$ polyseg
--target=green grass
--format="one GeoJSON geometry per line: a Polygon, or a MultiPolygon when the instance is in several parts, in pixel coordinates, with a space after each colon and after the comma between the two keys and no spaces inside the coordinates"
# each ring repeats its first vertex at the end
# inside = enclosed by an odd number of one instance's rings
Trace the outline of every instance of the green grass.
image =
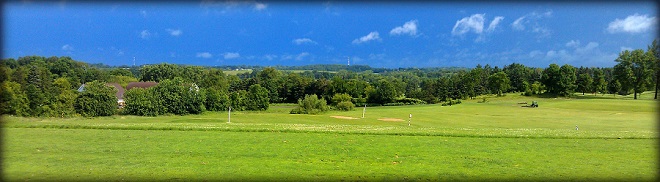
{"type": "MultiPolygon", "coordinates": [[[[5,117],[4,126],[3,176],[12,181],[37,180],[210,180],[269,179],[292,180],[360,180],[374,181],[391,180],[479,180],[483,179],[528,181],[537,180],[601,181],[606,180],[652,181],[656,178],[658,139],[656,118],[657,102],[650,99],[633,100],[626,97],[576,95],[570,99],[522,97],[517,94],[510,94],[504,97],[489,97],[487,103],[476,103],[480,98],[452,106],[428,105],[381,107],[368,107],[363,119],[361,106],[350,112],[333,111],[319,115],[292,115],[287,112],[296,106],[292,104],[275,104],[268,111],[254,112],[232,112],[231,123],[227,123],[227,112],[210,112],[200,115],[147,117],[121,116],[94,118],[29,118],[5,117]],[[517,103],[538,101],[540,108],[529,108],[517,103]],[[405,121],[381,121],[380,118],[397,118],[405,121]],[[359,119],[338,119],[330,116],[354,117],[359,119]],[[407,123],[409,113],[413,114],[411,126],[407,123]]],[[[649,93],[645,93],[641,98],[649,98],[649,93]]]]}

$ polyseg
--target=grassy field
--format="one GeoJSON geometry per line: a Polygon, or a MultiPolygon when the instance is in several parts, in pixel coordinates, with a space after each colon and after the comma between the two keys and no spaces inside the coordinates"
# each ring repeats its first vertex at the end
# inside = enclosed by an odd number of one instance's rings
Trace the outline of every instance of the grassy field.
{"type": "Polygon", "coordinates": [[[227,123],[227,112],[208,112],[202,115],[149,117],[119,116],[96,118],[28,118],[4,117],[3,177],[12,181],[43,180],[237,180],[362,180],[371,181],[394,180],[564,180],[575,181],[612,180],[655,181],[658,169],[657,102],[652,100],[652,95],[646,93],[636,100],[625,97],[578,95],[570,99],[522,97],[512,93],[504,97],[490,97],[486,103],[478,103],[481,99],[469,100],[455,106],[426,105],[381,107],[368,107],[364,118],[360,107],[348,112],[333,111],[320,115],[292,115],[287,112],[295,106],[290,104],[273,105],[267,112],[232,112],[231,123],[227,123]],[[532,101],[538,101],[540,108],[521,107],[532,101]],[[408,114],[414,114],[409,127],[408,114]]]}

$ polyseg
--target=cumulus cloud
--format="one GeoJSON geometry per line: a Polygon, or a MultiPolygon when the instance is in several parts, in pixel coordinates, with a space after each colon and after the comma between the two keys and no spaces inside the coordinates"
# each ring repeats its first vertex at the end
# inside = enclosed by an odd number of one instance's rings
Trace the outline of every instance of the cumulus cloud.
{"type": "Polygon", "coordinates": [[[297,45],[306,44],[316,44],[318,43],[308,38],[300,38],[298,39],[294,39],[292,42],[297,45]]]}
{"type": "Polygon", "coordinates": [[[635,14],[629,16],[622,20],[620,19],[616,19],[609,23],[607,30],[610,33],[617,33],[621,32],[630,33],[638,33],[645,32],[652,29],[656,26],[656,17],[650,17],[647,15],[641,15],[635,14]]]}
{"type": "Polygon", "coordinates": [[[353,41],[352,43],[354,44],[358,44],[374,40],[383,40],[379,37],[379,33],[375,31],[373,32],[371,32],[367,35],[354,40],[353,41]]]}
{"type": "Polygon", "coordinates": [[[142,32],[141,30],[140,37],[143,39],[148,39],[151,35],[151,33],[147,30],[143,30],[142,32]]]}
{"type": "Polygon", "coordinates": [[[263,3],[255,3],[254,5],[254,9],[258,11],[259,11],[263,10],[267,8],[267,5],[263,3]]]}
{"type": "Polygon", "coordinates": [[[211,58],[212,56],[212,54],[208,52],[200,52],[196,54],[196,57],[201,58],[211,58]]]}
{"type": "Polygon", "coordinates": [[[412,36],[415,36],[417,33],[417,20],[412,20],[407,22],[402,26],[396,27],[390,31],[390,35],[395,35],[408,34],[412,36]]]}
{"type": "Polygon", "coordinates": [[[63,45],[61,48],[63,51],[73,51],[74,49],[74,47],[68,44],[63,45]]]}
{"type": "Polygon", "coordinates": [[[167,30],[169,34],[173,36],[178,36],[182,34],[182,31],[179,29],[174,30],[176,29],[166,29],[166,32],[167,30]]]}
{"type": "Polygon", "coordinates": [[[493,21],[492,20],[488,28],[487,27],[487,31],[491,31],[495,30],[495,29],[500,22],[505,18],[501,16],[496,16],[498,17],[495,17],[493,21]]]}
{"type": "Polygon", "coordinates": [[[455,25],[452,30],[452,34],[455,35],[461,35],[466,33],[470,31],[472,31],[475,33],[480,34],[483,32],[484,20],[484,14],[473,14],[473,15],[469,17],[465,17],[462,19],[457,21],[455,25]]]}
{"type": "MultiPolygon", "coordinates": [[[[484,26],[486,22],[485,14],[474,14],[469,17],[465,17],[460,20],[458,20],[452,30],[452,35],[462,35],[471,31],[476,34],[482,34],[485,32],[491,32],[495,30],[499,24],[505,17],[500,16],[496,16],[490,23],[488,27],[484,31],[484,26]]],[[[482,39],[483,37],[477,38],[482,39]]]]}
{"type": "Polygon", "coordinates": [[[239,58],[240,56],[240,54],[239,53],[235,53],[227,52],[223,54],[224,58],[224,59],[228,60],[226,59],[232,59],[239,58]]]}

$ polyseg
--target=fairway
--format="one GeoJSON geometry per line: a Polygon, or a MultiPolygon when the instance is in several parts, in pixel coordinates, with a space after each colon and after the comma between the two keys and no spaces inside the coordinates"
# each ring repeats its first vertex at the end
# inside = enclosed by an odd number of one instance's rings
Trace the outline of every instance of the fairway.
{"type": "Polygon", "coordinates": [[[427,105],[379,107],[367,107],[364,119],[361,106],[350,112],[333,111],[319,115],[292,115],[287,113],[295,106],[288,104],[272,105],[268,111],[232,112],[231,123],[227,123],[227,112],[208,112],[202,115],[146,117],[126,116],[56,119],[6,117],[4,123],[3,177],[11,181],[40,180],[242,180],[364,180],[371,181],[394,180],[559,180],[580,181],[609,180],[652,181],[656,179],[657,159],[656,100],[634,100],[604,96],[564,99],[523,97],[512,94],[505,97],[492,97],[485,103],[469,100],[455,106],[427,105]],[[521,102],[538,101],[540,108],[522,107],[521,102]],[[414,115],[408,127],[409,114],[414,115]]]}

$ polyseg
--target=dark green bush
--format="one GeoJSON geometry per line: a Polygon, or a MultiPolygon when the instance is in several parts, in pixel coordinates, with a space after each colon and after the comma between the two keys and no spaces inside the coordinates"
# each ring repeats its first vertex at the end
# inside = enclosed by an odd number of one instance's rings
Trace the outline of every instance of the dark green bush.
{"type": "Polygon", "coordinates": [[[355,106],[352,102],[348,101],[341,101],[343,102],[339,102],[336,107],[338,110],[345,111],[349,111],[353,110],[355,106]]]}

